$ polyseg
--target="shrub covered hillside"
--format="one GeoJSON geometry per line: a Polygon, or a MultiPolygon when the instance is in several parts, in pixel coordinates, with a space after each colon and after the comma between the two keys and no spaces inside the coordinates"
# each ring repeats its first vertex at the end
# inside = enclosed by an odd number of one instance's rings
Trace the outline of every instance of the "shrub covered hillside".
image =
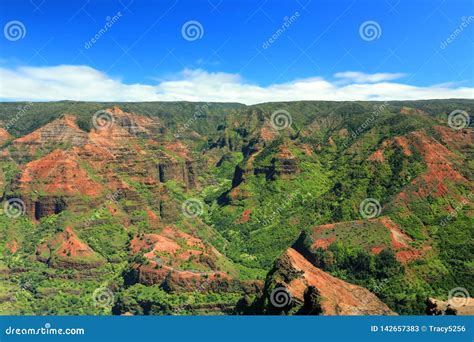
{"type": "Polygon", "coordinates": [[[251,106],[229,103],[91,103],[87,102],[0,103],[0,314],[135,315],[194,314],[297,314],[348,315],[387,314],[464,313],[472,309],[469,293],[474,293],[473,220],[474,135],[469,114],[474,112],[474,100],[435,100],[402,102],[304,102],[267,103],[251,106]],[[445,303],[444,309],[433,308],[434,303],[445,303]]]}

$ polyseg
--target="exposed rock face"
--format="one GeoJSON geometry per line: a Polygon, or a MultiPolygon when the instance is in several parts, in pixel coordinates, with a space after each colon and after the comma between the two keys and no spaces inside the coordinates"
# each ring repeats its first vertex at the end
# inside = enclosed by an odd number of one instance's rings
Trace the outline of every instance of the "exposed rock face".
{"type": "Polygon", "coordinates": [[[174,143],[168,143],[163,145],[166,152],[159,153],[158,173],[159,181],[163,183],[170,180],[174,180],[181,184],[184,184],[186,188],[192,188],[196,187],[196,164],[186,146],[179,142],[174,143]]]}
{"type": "Polygon", "coordinates": [[[427,307],[426,312],[429,315],[474,315],[474,298],[467,297],[454,297],[447,301],[443,301],[438,299],[432,298],[428,298],[426,302],[427,307]]]}
{"type": "Polygon", "coordinates": [[[75,116],[68,114],[63,114],[62,116],[31,133],[14,141],[14,143],[28,143],[32,144],[53,143],[70,143],[74,145],[82,145],[87,138],[87,134],[78,127],[75,116]]]}
{"type": "Polygon", "coordinates": [[[52,239],[38,247],[36,253],[37,260],[44,262],[53,267],[57,267],[62,268],[69,267],[82,269],[98,267],[104,263],[105,259],[92,250],[89,246],[79,239],[74,231],[68,226],[63,232],[59,233],[52,239]]]}
{"type": "Polygon", "coordinates": [[[81,166],[81,162],[78,157],[70,151],[56,150],[44,157],[26,164],[20,176],[13,185],[13,193],[19,193],[25,204],[26,208],[26,214],[35,219],[59,213],[67,207],[68,198],[80,196],[88,196],[92,198],[100,195],[104,189],[102,185],[92,180],[87,173],[81,166]]]}
{"type": "Polygon", "coordinates": [[[154,135],[159,133],[163,126],[160,122],[159,119],[136,114],[132,113],[125,112],[115,105],[114,107],[105,110],[112,115],[113,119],[113,123],[116,124],[126,130],[130,134],[135,136],[146,137],[150,137],[154,135]]]}
{"type": "Polygon", "coordinates": [[[18,181],[18,187],[21,192],[42,192],[52,194],[58,193],[66,195],[84,195],[93,197],[99,195],[103,189],[101,185],[92,180],[81,166],[78,157],[69,151],[56,150],[44,157],[26,164],[18,181]],[[38,180],[42,181],[38,184],[38,180]]]}
{"type": "Polygon", "coordinates": [[[158,284],[164,289],[171,292],[178,291],[217,292],[243,291],[247,293],[254,293],[260,289],[262,284],[258,282],[244,282],[234,279],[224,272],[218,270],[216,263],[219,253],[200,239],[169,226],[159,234],[145,234],[137,236],[131,241],[131,249],[133,254],[140,254],[147,259],[147,264],[136,265],[137,275],[136,281],[146,285],[158,284]],[[184,265],[192,265],[195,270],[182,269],[184,265]]]}
{"type": "Polygon", "coordinates": [[[265,175],[266,180],[273,180],[277,178],[282,178],[286,179],[295,177],[301,171],[298,164],[298,160],[286,145],[280,145],[276,153],[269,151],[264,148],[258,150],[252,153],[245,163],[236,166],[232,182],[233,192],[230,194],[232,199],[245,199],[245,194],[241,193],[237,194],[238,190],[238,186],[252,175],[265,175]],[[272,157],[267,162],[262,162],[257,160],[267,153],[272,153],[272,157]]]}
{"type": "Polygon", "coordinates": [[[297,310],[296,313],[304,314],[341,315],[394,315],[395,313],[391,310],[371,292],[364,288],[346,282],[332,276],[316,267],[293,248],[289,248],[277,262],[267,278],[264,291],[261,310],[265,313],[274,314],[291,310],[297,310]],[[271,298],[271,294],[276,288],[285,289],[288,296],[286,300],[288,304],[284,307],[276,307],[272,302],[278,298],[271,298]]]}
{"type": "Polygon", "coordinates": [[[174,161],[169,159],[162,161],[158,164],[158,170],[159,178],[160,182],[164,183],[170,180],[174,180],[191,188],[195,187],[196,183],[194,162],[187,160],[183,162],[174,161]]]}
{"type": "Polygon", "coordinates": [[[0,145],[2,145],[6,142],[11,138],[11,135],[4,129],[0,127],[0,145]]]}

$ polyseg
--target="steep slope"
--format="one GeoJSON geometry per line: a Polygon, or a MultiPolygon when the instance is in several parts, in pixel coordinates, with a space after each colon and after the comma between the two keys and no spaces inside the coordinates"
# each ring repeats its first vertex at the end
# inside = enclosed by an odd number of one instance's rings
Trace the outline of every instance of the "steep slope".
{"type": "Polygon", "coordinates": [[[73,230],[68,226],[63,232],[59,233],[52,239],[38,246],[36,254],[38,260],[47,263],[50,267],[69,268],[76,268],[80,269],[85,268],[92,268],[100,266],[105,262],[104,258],[93,251],[89,246],[79,239],[73,230]]]}
{"type": "Polygon", "coordinates": [[[11,118],[12,105],[0,102],[0,124],[8,122],[8,133],[0,154],[0,265],[8,293],[18,293],[18,301],[0,303],[0,312],[39,314],[225,314],[255,310],[253,302],[262,304],[260,313],[323,314],[423,314],[426,310],[426,297],[447,299],[451,289],[460,287],[474,293],[472,273],[474,145],[472,128],[452,129],[446,119],[455,108],[473,112],[473,100],[447,100],[407,102],[297,102],[269,103],[252,106],[212,103],[37,103],[20,118],[11,118]],[[267,300],[278,282],[294,297],[293,306],[274,311],[267,300]],[[114,295],[104,306],[96,305],[94,291],[105,288],[114,295]],[[366,213],[361,209],[368,200],[377,209],[366,213]],[[268,274],[264,297],[260,295],[264,275],[268,274]],[[345,295],[338,299],[332,287],[345,295]]]}
{"type": "Polygon", "coordinates": [[[275,268],[270,271],[263,294],[270,299],[264,297],[263,308],[264,313],[292,312],[298,314],[343,315],[394,315],[392,311],[372,293],[365,289],[355,285],[347,283],[324,272],[313,265],[293,248],[289,248],[275,264],[275,268]],[[278,294],[288,297],[279,302],[278,294]]]}

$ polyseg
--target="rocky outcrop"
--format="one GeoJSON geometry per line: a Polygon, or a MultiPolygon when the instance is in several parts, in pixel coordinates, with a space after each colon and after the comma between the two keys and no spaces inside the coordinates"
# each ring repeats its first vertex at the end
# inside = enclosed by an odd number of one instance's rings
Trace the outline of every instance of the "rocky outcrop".
{"type": "Polygon", "coordinates": [[[443,301],[438,299],[432,298],[428,298],[426,302],[426,313],[429,315],[467,315],[471,316],[474,315],[474,298],[466,297],[455,297],[451,298],[447,301],[443,301]]]}
{"type": "Polygon", "coordinates": [[[394,315],[395,313],[367,289],[348,283],[329,274],[316,267],[293,248],[289,248],[277,261],[267,277],[262,298],[259,299],[258,308],[258,313],[273,314],[289,313],[300,314],[333,315],[394,315]]]}
{"type": "Polygon", "coordinates": [[[83,131],[78,127],[75,116],[68,114],[64,114],[57,119],[36,130],[29,134],[20,138],[14,140],[10,149],[11,151],[10,155],[15,160],[21,162],[31,160],[40,149],[49,148],[56,148],[61,145],[66,146],[81,146],[87,141],[87,133],[83,131]]]}
{"type": "Polygon", "coordinates": [[[39,219],[42,217],[61,212],[67,207],[68,199],[73,197],[79,200],[79,196],[87,196],[91,198],[97,197],[102,193],[103,189],[102,185],[92,180],[88,174],[81,165],[82,161],[71,151],[56,150],[42,158],[32,161],[23,166],[22,171],[18,178],[12,183],[12,192],[18,195],[25,203],[27,215],[34,219],[39,219]]]}
{"type": "Polygon", "coordinates": [[[163,158],[158,165],[158,173],[160,182],[164,183],[170,180],[173,180],[181,184],[183,184],[188,188],[193,188],[196,186],[195,165],[194,161],[187,160],[183,162],[175,161],[169,159],[163,158]]]}
{"type": "Polygon", "coordinates": [[[260,289],[262,284],[254,281],[240,281],[231,277],[225,272],[219,270],[217,266],[217,259],[220,255],[214,248],[206,244],[200,239],[168,225],[158,234],[141,234],[132,239],[130,247],[133,254],[142,256],[146,259],[145,263],[135,265],[136,277],[135,281],[147,285],[159,285],[167,291],[172,292],[184,291],[189,292],[237,292],[254,293],[260,289]],[[193,270],[187,269],[191,266],[193,270]]]}
{"type": "Polygon", "coordinates": [[[105,263],[105,259],[94,251],[86,244],[78,238],[75,232],[68,226],[63,232],[59,233],[50,240],[38,246],[36,253],[36,258],[40,261],[47,263],[50,267],[65,268],[69,268],[85,269],[98,267],[105,263]]]}
{"type": "Polygon", "coordinates": [[[133,113],[124,112],[122,109],[117,106],[104,110],[111,115],[112,119],[112,125],[117,125],[126,130],[130,134],[135,136],[148,138],[161,133],[163,126],[157,117],[150,117],[133,113]]]}

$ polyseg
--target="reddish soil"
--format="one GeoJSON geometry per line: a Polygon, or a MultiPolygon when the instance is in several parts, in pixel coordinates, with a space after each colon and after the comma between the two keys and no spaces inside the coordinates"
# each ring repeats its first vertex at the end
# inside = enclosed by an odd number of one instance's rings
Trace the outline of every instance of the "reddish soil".
{"type": "Polygon", "coordinates": [[[6,244],[6,248],[13,254],[18,250],[18,244],[16,240],[14,239],[13,239],[6,244]]]}
{"type": "Polygon", "coordinates": [[[147,210],[146,212],[148,217],[152,223],[158,222],[159,220],[158,216],[152,211],[151,210],[147,210]]]}
{"type": "MultiPolygon", "coordinates": [[[[408,188],[398,194],[396,200],[407,200],[412,196],[424,198],[431,194],[434,197],[443,197],[451,194],[449,186],[449,182],[460,183],[470,183],[467,179],[456,170],[455,166],[459,161],[459,157],[435,140],[427,135],[422,131],[416,131],[407,135],[408,144],[410,144],[420,152],[427,166],[427,171],[413,180],[408,188]]],[[[454,198],[457,195],[452,194],[454,198]]]]}
{"type": "Polygon", "coordinates": [[[97,129],[91,130],[88,136],[89,140],[94,144],[102,147],[103,148],[109,148],[113,150],[114,148],[122,146],[125,143],[129,143],[134,141],[134,137],[125,129],[115,124],[111,124],[113,125],[103,127],[102,129],[97,129]]]}
{"type": "Polygon", "coordinates": [[[51,250],[56,256],[63,257],[89,257],[95,255],[95,252],[86,244],[79,239],[71,227],[67,227],[63,232],[57,234],[54,238],[38,247],[38,251],[47,250],[51,250]]]}
{"type": "Polygon", "coordinates": [[[55,150],[46,156],[25,165],[19,180],[19,188],[26,192],[37,191],[42,191],[48,193],[58,193],[70,195],[78,195],[97,196],[103,191],[103,187],[99,184],[90,179],[86,171],[81,168],[77,156],[70,152],[59,150],[55,150]]]}
{"type": "Polygon", "coordinates": [[[279,150],[278,157],[280,159],[293,159],[295,158],[293,154],[286,145],[281,145],[279,150]]]}
{"type": "Polygon", "coordinates": [[[236,223],[245,223],[249,221],[250,219],[250,215],[252,211],[251,209],[247,209],[243,211],[241,217],[236,223]]]}
{"type": "MultiPolygon", "coordinates": [[[[412,239],[401,230],[396,223],[392,221],[389,217],[380,217],[368,220],[373,223],[381,225],[387,229],[387,234],[390,234],[391,246],[397,254],[397,259],[401,262],[406,262],[421,257],[422,252],[410,246],[412,239]]],[[[349,226],[351,227],[357,224],[363,224],[364,220],[356,220],[358,221],[337,222],[339,223],[321,225],[313,228],[312,239],[313,239],[312,248],[322,248],[326,249],[333,243],[337,241],[337,237],[333,235],[325,238],[320,237],[324,230],[331,229],[338,229],[338,225],[344,227],[349,226]]],[[[388,247],[382,244],[374,246],[370,246],[370,252],[374,254],[378,254],[384,249],[388,247]]]]}
{"type": "Polygon", "coordinates": [[[303,301],[304,296],[304,292],[308,286],[314,286],[319,292],[321,296],[321,306],[324,315],[393,315],[394,313],[382,302],[373,294],[366,289],[343,281],[317,268],[313,265],[294,249],[289,248],[282,257],[287,259],[294,270],[304,273],[297,278],[292,280],[285,286],[295,300],[303,301]]]}
{"type": "Polygon", "coordinates": [[[411,156],[412,154],[412,153],[409,147],[409,143],[407,138],[402,136],[398,136],[394,138],[394,140],[402,149],[405,156],[411,156]]]}
{"type": "Polygon", "coordinates": [[[1,128],[0,129],[0,145],[4,144],[7,141],[11,138],[11,136],[5,129],[1,128]]]}
{"type": "Polygon", "coordinates": [[[400,109],[400,113],[402,114],[411,115],[426,115],[426,111],[425,113],[423,110],[407,107],[403,107],[400,109]]]}
{"type": "Polygon", "coordinates": [[[93,250],[86,244],[79,240],[79,239],[73,231],[69,226],[58,238],[61,242],[61,244],[57,251],[57,255],[60,256],[82,257],[86,257],[91,256],[94,254],[93,250]]]}
{"type": "Polygon", "coordinates": [[[385,160],[384,154],[384,150],[382,149],[380,149],[376,151],[368,158],[369,161],[373,161],[384,162],[385,160]]]}
{"type": "Polygon", "coordinates": [[[273,140],[277,134],[274,129],[265,126],[260,129],[260,139],[264,141],[264,142],[268,142],[273,140]]]}
{"type": "Polygon", "coordinates": [[[155,127],[160,124],[157,118],[153,118],[146,116],[133,113],[124,112],[122,109],[117,106],[110,108],[105,110],[110,113],[111,113],[116,121],[132,122],[133,124],[138,130],[145,131],[152,127],[155,127]]]}
{"type": "Polygon", "coordinates": [[[312,245],[312,248],[323,248],[325,249],[329,247],[336,239],[336,237],[332,236],[333,237],[316,239],[312,245]]]}
{"type": "Polygon", "coordinates": [[[379,246],[376,246],[371,248],[371,253],[374,254],[378,254],[387,247],[383,245],[379,246]]]}
{"type": "Polygon", "coordinates": [[[190,152],[187,146],[178,141],[174,142],[166,143],[164,145],[165,150],[169,151],[176,155],[184,159],[191,159],[190,156],[190,152]]]}
{"type": "Polygon", "coordinates": [[[412,249],[408,250],[396,251],[396,258],[399,262],[404,263],[406,263],[412,260],[417,259],[421,257],[421,252],[417,250],[412,249]]]}
{"type": "Polygon", "coordinates": [[[472,129],[467,129],[455,130],[447,126],[434,126],[435,130],[441,135],[441,140],[450,147],[462,151],[466,150],[471,149],[474,142],[474,133],[472,129]]]}
{"type": "Polygon", "coordinates": [[[131,251],[135,254],[146,251],[143,256],[153,261],[157,253],[161,254],[160,258],[175,266],[179,266],[180,261],[187,261],[193,256],[199,256],[201,255],[207,258],[210,258],[211,249],[205,245],[203,241],[200,239],[183,232],[173,227],[167,226],[158,234],[145,234],[140,236],[136,236],[131,242],[131,251]]]}
{"type": "Polygon", "coordinates": [[[402,232],[396,224],[387,217],[381,217],[381,218],[377,220],[382,223],[386,228],[390,230],[391,237],[392,243],[392,248],[397,249],[409,247],[409,244],[408,244],[411,240],[406,234],[402,232]]]}
{"type": "Polygon", "coordinates": [[[311,156],[313,153],[314,152],[312,148],[307,144],[302,144],[301,147],[305,154],[309,156],[311,156]]]}

